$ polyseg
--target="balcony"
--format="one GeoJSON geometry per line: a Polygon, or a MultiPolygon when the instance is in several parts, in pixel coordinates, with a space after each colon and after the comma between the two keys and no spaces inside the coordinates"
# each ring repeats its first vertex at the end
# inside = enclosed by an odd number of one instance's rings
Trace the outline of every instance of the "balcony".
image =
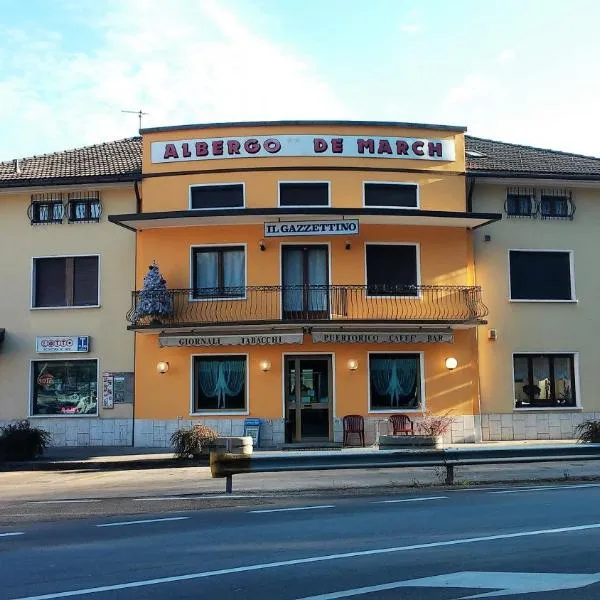
{"type": "Polygon", "coordinates": [[[302,286],[252,286],[209,290],[175,289],[163,291],[133,291],[132,306],[127,315],[130,330],[161,330],[173,328],[193,328],[228,325],[254,325],[332,323],[372,323],[474,325],[481,323],[488,311],[481,298],[481,288],[476,286],[443,286],[427,285],[417,286],[306,285],[302,286]],[[159,314],[151,314],[154,307],[159,314]]]}

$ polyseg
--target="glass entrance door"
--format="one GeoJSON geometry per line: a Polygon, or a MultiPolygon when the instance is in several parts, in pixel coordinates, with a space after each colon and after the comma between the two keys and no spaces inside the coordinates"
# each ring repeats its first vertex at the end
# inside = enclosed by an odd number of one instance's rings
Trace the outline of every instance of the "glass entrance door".
{"type": "Polygon", "coordinates": [[[282,246],[282,274],[283,294],[283,318],[292,319],[315,318],[327,318],[329,311],[328,271],[328,246],[294,246],[282,246]]]}
{"type": "Polygon", "coordinates": [[[330,414],[331,394],[331,356],[300,356],[285,358],[286,424],[286,443],[298,442],[309,440],[329,440],[331,436],[330,414]]]}

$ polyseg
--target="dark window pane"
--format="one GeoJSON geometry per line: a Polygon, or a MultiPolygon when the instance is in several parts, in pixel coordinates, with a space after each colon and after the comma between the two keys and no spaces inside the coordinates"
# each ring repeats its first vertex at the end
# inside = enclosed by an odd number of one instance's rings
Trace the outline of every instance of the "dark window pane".
{"type": "Polygon", "coordinates": [[[533,215],[533,198],[529,195],[507,194],[506,211],[508,215],[521,216],[533,215]]]}
{"type": "Polygon", "coordinates": [[[417,192],[418,186],[410,184],[376,183],[365,183],[365,206],[378,207],[408,207],[417,208],[417,192]]]}
{"type": "Polygon", "coordinates": [[[510,283],[512,299],[537,300],[572,300],[570,264],[569,253],[563,252],[510,251],[510,283]]]}
{"type": "Polygon", "coordinates": [[[541,215],[545,217],[567,217],[569,213],[568,199],[566,197],[556,196],[546,196],[542,195],[540,205],[541,215]]]}
{"type": "Polygon", "coordinates": [[[209,357],[194,357],[194,377],[195,411],[221,411],[244,410],[246,406],[246,358],[241,356],[234,356],[220,357],[213,356],[209,357]]]}
{"type": "Polygon", "coordinates": [[[33,363],[32,375],[33,379],[32,384],[33,395],[32,402],[32,415],[92,415],[97,414],[97,360],[76,360],[68,361],[50,360],[48,361],[37,361],[33,363]]]}
{"type": "Polygon", "coordinates": [[[327,206],[329,203],[329,187],[328,183],[293,183],[280,183],[279,196],[280,206],[327,206]]]}
{"type": "Polygon", "coordinates": [[[73,305],[79,306],[98,305],[98,257],[93,257],[74,257],[74,264],[73,299],[73,305]]]}
{"type": "Polygon", "coordinates": [[[239,298],[245,296],[245,253],[243,247],[229,247],[209,249],[201,248],[194,249],[193,268],[194,298],[239,298]]]}
{"type": "Polygon", "coordinates": [[[369,356],[369,364],[370,406],[371,410],[417,409],[420,405],[420,362],[418,354],[393,354],[373,354],[369,356]]]}
{"type": "Polygon", "coordinates": [[[366,245],[367,278],[368,294],[383,296],[405,296],[418,295],[417,284],[417,250],[415,245],[366,245]]]}
{"type": "Polygon", "coordinates": [[[244,201],[243,196],[243,186],[240,184],[231,184],[227,185],[215,185],[199,186],[191,188],[191,209],[197,209],[234,208],[243,208],[244,201]]]}
{"type": "Polygon", "coordinates": [[[35,260],[35,279],[34,302],[34,307],[48,307],[67,306],[66,289],[66,258],[39,258],[35,260]]]}

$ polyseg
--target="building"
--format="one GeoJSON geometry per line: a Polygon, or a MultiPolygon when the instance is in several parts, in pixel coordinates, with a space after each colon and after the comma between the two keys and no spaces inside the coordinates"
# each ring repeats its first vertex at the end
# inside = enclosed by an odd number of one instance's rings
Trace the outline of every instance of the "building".
{"type": "Polygon", "coordinates": [[[109,215],[109,220],[135,232],[137,277],[129,328],[135,332],[136,445],[166,445],[171,431],[197,417],[226,434],[241,434],[246,417],[262,419],[262,446],[312,441],[341,442],[343,415],[357,414],[365,416],[367,441],[373,441],[378,423],[397,411],[419,418],[423,411],[451,412],[456,420],[450,436],[456,441],[474,441],[479,424],[478,364],[476,330],[487,314],[481,289],[475,285],[471,231],[501,218],[499,213],[476,213],[467,209],[463,128],[395,123],[281,122],[169,127],[143,130],[142,194],[139,212],[109,215]],[[142,291],[144,274],[156,262],[169,291],[142,291]]]}
{"type": "Polygon", "coordinates": [[[135,182],[140,178],[140,138],[131,139],[0,164],[0,225],[4,250],[0,255],[0,325],[4,334],[0,349],[0,423],[28,417],[52,432],[54,445],[131,445],[133,433],[133,335],[121,325],[128,305],[128,290],[134,283],[135,241],[126,231],[114,227],[107,219],[107,214],[136,210],[135,182]],[[113,401],[102,404],[102,383],[113,388],[113,401]]]}
{"type": "Polygon", "coordinates": [[[482,437],[490,440],[573,438],[574,426],[589,418],[600,418],[600,372],[598,368],[597,333],[599,322],[597,302],[600,297],[600,280],[598,276],[598,230],[600,226],[600,159],[472,138],[468,147],[470,194],[473,211],[502,211],[503,219],[474,234],[477,283],[487,290],[486,303],[489,308],[488,324],[481,327],[478,341],[481,393],[482,437]]]}

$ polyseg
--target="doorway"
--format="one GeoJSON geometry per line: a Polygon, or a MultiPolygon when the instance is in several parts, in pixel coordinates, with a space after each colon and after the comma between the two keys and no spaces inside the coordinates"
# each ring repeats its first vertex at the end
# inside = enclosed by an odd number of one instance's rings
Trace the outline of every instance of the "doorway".
{"type": "Polygon", "coordinates": [[[312,440],[332,440],[331,412],[332,398],[332,361],[330,355],[285,356],[284,382],[285,388],[286,443],[291,443],[312,440]]]}
{"type": "Polygon", "coordinates": [[[283,314],[283,319],[327,319],[329,314],[329,300],[328,245],[284,245],[282,249],[282,280],[283,290],[282,294],[283,314]]]}

